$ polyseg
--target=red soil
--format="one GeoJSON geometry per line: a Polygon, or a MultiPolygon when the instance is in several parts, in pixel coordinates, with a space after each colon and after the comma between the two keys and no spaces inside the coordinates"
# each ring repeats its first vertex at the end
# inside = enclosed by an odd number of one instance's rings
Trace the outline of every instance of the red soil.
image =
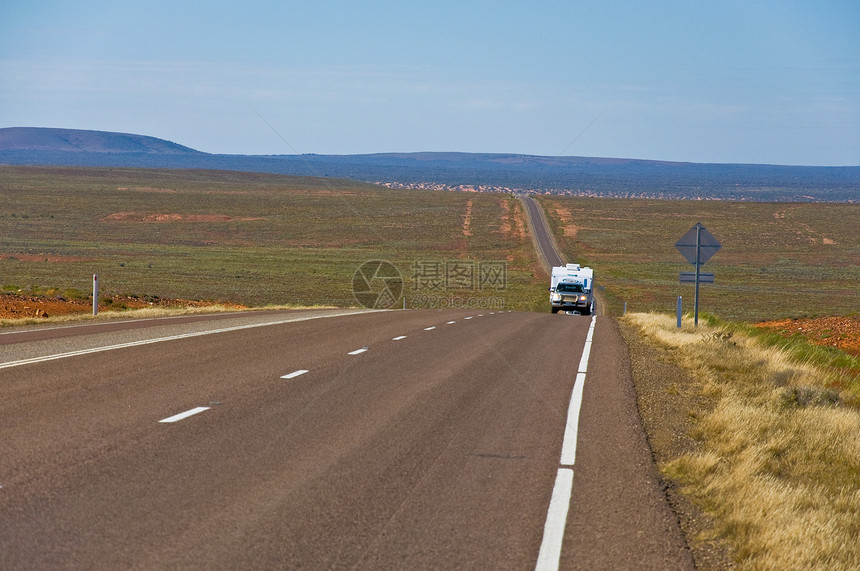
{"type": "MultiPolygon", "coordinates": [[[[85,300],[69,300],[57,297],[49,297],[3,293],[0,297],[0,319],[41,318],[74,314],[86,314],[92,312],[92,302],[85,300]]],[[[137,309],[151,307],[205,307],[217,304],[213,302],[167,299],[154,299],[150,301],[138,298],[118,295],[114,296],[100,296],[99,311],[115,309],[137,309]]],[[[236,305],[237,309],[244,307],[236,305]]]]}
{"type": "Polygon", "coordinates": [[[769,329],[787,337],[797,334],[804,336],[811,342],[815,344],[835,347],[845,352],[860,357],[860,317],[825,317],[823,318],[813,318],[791,319],[759,323],[758,327],[769,329]]]}
{"type": "Polygon", "coordinates": [[[146,214],[137,212],[116,212],[105,217],[101,220],[108,222],[134,222],[157,223],[180,222],[211,222],[250,221],[262,220],[262,218],[256,217],[231,217],[226,215],[216,214],[187,214],[165,213],[146,214]]]}

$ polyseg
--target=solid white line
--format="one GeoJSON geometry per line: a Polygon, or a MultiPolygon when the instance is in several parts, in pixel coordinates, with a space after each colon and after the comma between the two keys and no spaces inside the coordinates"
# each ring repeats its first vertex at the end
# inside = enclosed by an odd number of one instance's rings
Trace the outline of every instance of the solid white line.
{"type": "Polygon", "coordinates": [[[398,336],[391,339],[394,341],[396,341],[404,339],[408,336],[405,335],[400,335],[402,336],[398,336]]]}
{"type": "Polygon", "coordinates": [[[591,341],[586,341],[584,345],[582,356],[579,364],[578,373],[587,373],[587,366],[589,359],[592,343],[591,341]]]}
{"type": "Polygon", "coordinates": [[[186,317],[205,315],[227,315],[231,316],[238,315],[248,315],[248,312],[238,312],[217,313],[205,314],[189,314],[170,316],[145,318],[123,319],[113,319],[80,323],[69,325],[61,325],[57,326],[20,329],[16,329],[6,332],[0,332],[0,335],[10,335],[33,332],[44,331],[63,330],[84,327],[119,324],[149,322],[149,321],[178,319],[186,317]]]}
{"type": "Polygon", "coordinates": [[[569,510],[573,479],[573,470],[568,468],[559,468],[551,498],[544,529],[543,537],[536,566],[536,571],[556,571],[559,567],[567,515],[569,510]]]}
{"type": "Polygon", "coordinates": [[[279,377],[282,379],[291,379],[299,376],[309,372],[309,370],[300,369],[286,375],[279,377]]]}
{"type": "Polygon", "coordinates": [[[590,342],[591,341],[592,341],[595,328],[596,324],[596,316],[593,316],[588,331],[586,340],[590,342]]]}
{"type": "Polygon", "coordinates": [[[433,330],[437,327],[433,326],[432,326],[430,327],[424,328],[425,331],[428,331],[433,330]]]}
{"type": "Polygon", "coordinates": [[[576,450],[578,433],[578,423],[581,407],[584,383],[586,374],[578,372],[572,392],[564,434],[560,464],[563,466],[573,466],[575,463],[576,450]]]}
{"type": "Polygon", "coordinates": [[[181,334],[112,345],[37,357],[8,362],[0,364],[1,369],[71,357],[119,349],[182,339],[221,333],[290,323],[324,318],[356,315],[367,312],[350,312],[334,314],[293,318],[261,323],[249,324],[238,326],[181,334]]]}
{"type": "Polygon", "coordinates": [[[593,337],[596,321],[596,317],[593,317],[587,334],[583,351],[578,370],[579,373],[583,373],[587,372],[587,368],[593,341],[593,337]]]}
{"type": "Polygon", "coordinates": [[[573,387],[565,426],[560,463],[544,529],[544,534],[535,570],[546,571],[556,571],[559,567],[565,527],[572,492],[573,468],[575,464],[579,417],[583,398],[583,392],[587,366],[597,317],[592,318],[584,346],[579,369],[573,387]]]}
{"type": "Polygon", "coordinates": [[[349,352],[348,355],[357,355],[367,351],[369,349],[366,347],[359,349],[349,352]]]}
{"type": "Polygon", "coordinates": [[[173,423],[204,411],[209,409],[209,407],[198,407],[184,412],[159,421],[159,423],[173,423]]]}

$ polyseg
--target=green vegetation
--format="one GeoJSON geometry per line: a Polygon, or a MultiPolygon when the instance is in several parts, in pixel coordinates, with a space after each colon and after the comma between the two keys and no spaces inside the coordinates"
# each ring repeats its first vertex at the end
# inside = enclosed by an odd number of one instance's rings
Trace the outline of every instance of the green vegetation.
{"type": "Polygon", "coordinates": [[[634,326],[655,349],[654,359],[674,364],[690,372],[690,381],[650,400],[662,412],[639,406],[649,415],[664,419],[681,406],[692,421],[696,450],[656,450],[662,474],[677,482],[713,520],[713,528],[692,541],[727,540],[741,569],[854,569],[860,559],[860,545],[855,541],[860,529],[860,448],[857,437],[860,426],[857,382],[847,382],[847,378],[860,372],[860,360],[846,356],[834,361],[831,355],[796,338],[783,348],[762,341],[767,335],[749,336],[753,328],[711,321],[694,328],[688,319],[680,331],[670,315],[630,313],[621,322],[634,326]]]}
{"type": "Polygon", "coordinates": [[[507,309],[544,309],[544,279],[536,279],[536,257],[530,240],[520,231],[525,225],[520,201],[506,195],[397,190],[349,181],[221,171],[181,171],[130,169],[0,167],[0,231],[4,240],[0,256],[0,283],[19,284],[21,289],[43,291],[48,288],[89,291],[92,273],[98,274],[102,291],[175,298],[219,300],[250,305],[275,304],[353,306],[352,281],[356,269],[365,261],[379,259],[391,261],[403,275],[407,304],[428,307],[444,298],[461,303],[503,303],[507,309]],[[503,289],[480,288],[477,278],[460,289],[427,291],[412,279],[414,263],[426,261],[505,262],[507,274],[503,289]]]}
{"type": "Polygon", "coordinates": [[[764,203],[540,197],[560,246],[570,258],[595,267],[604,298],[611,312],[619,316],[626,301],[629,311],[674,311],[677,295],[683,295],[685,310],[692,311],[694,285],[678,283],[678,273],[693,269],[673,246],[696,222],[702,222],[720,241],[723,247],[702,269],[715,274],[716,283],[701,285],[700,310],[711,312],[723,318],[748,321],[805,316],[848,315],[860,309],[860,232],[856,231],[860,213],[859,204],[764,203]]]}

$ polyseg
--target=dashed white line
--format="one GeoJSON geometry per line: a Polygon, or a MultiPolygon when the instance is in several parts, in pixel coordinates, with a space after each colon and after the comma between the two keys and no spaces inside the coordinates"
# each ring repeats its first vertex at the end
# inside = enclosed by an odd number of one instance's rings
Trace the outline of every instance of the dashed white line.
{"type": "Polygon", "coordinates": [[[456,323],[456,321],[448,321],[447,324],[452,324],[456,323]]]}
{"type": "Polygon", "coordinates": [[[290,379],[295,378],[301,375],[305,374],[309,372],[309,370],[301,369],[300,369],[286,375],[279,377],[282,379],[290,379]]]}
{"type": "Polygon", "coordinates": [[[435,326],[431,326],[423,329],[426,331],[430,331],[436,329],[436,327],[435,326]]]}
{"type": "Polygon", "coordinates": [[[207,407],[203,407],[201,406],[167,418],[160,420],[159,423],[173,423],[184,419],[202,412],[210,409],[207,407]]]}
{"type": "Polygon", "coordinates": [[[469,320],[473,318],[473,316],[469,316],[464,318],[465,320],[469,320]]]}
{"type": "Polygon", "coordinates": [[[393,341],[398,341],[406,338],[408,336],[404,335],[402,335],[392,338],[393,341]]]}
{"type": "Polygon", "coordinates": [[[362,353],[368,351],[368,347],[364,347],[350,352],[349,351],[348,355],[357,355],[362,353]]]}

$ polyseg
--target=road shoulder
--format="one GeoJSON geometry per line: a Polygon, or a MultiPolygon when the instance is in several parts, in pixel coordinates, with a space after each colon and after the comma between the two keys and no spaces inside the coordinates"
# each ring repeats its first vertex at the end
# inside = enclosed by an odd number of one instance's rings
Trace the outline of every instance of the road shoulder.
{"type": "MultiPolygon", "coordinates": [[[[645,341],[633,326],[621,324],[617,326],[628,348],[632,385],[635,392],[639,417],[655,464],[658,468],[673,459],[698,449],[699,443],[692,435],[695,429],[696,419],[714,406],[694,388],[698,384],[690,374],[669,361],[664,350],[645,341]]],[[[729,550],[725,544],[709,538],[713,525],[713,520],[680,491],[678,483],[659,475],[668,503],[677,516],[683,534],[697,569],[711,570],[733,568],[734,564],[729,550]]]]}
{"type": "Polygon", "coordinates": [[[677,517],[668,502],[661,478],[654,463],[637,410],[636,394],[633,388],[628,350],[614,319],[598,316],[594,346],[601,348],[592,353],[585,382],[572,499],[562,561],[563,568],[694,569],[694,563],[682,534],[677,517]]]}

